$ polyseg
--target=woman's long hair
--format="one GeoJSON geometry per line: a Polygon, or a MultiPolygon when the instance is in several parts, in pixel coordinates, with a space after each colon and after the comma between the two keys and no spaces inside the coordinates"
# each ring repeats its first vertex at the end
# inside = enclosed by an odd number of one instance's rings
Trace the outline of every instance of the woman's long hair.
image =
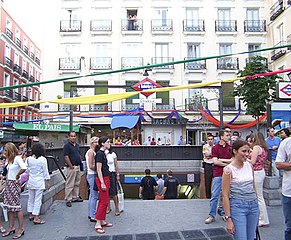
{"type": "Polygon", "coordinates": [[[258,145],[262,147],[267,151],[268,151],[268,147],[266,143],[265,139],[262,133],[258,132],[259,133],[255,133],[253,139],[252,139],[255,145],[258,145]]]}
{"type": "Polygon", "coordinates": [[[14,159],[18,154],[19,156],[18,151],[17,147],[13,144],[14,143],[9,142],[7,144],[6,142],[4,149],[6,150],[5,155],[5,156],[8,161],[8,163],[13,163],[14,161],[14,159]]]}

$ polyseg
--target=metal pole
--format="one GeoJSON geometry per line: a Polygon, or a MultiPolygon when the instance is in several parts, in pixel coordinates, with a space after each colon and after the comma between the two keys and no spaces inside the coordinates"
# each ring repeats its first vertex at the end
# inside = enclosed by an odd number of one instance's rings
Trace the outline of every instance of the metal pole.
{"type": "MultiPolygon", "coordinates": [[[[70,114],[69,119],[70,127],[70,131],[73,131],[73,105],[70,105],[70,114]]],[[[70,88],[70,98],[74,97],[73,96],[73,87],[75,87],[71,85],[70,88]]]]}
{"type": "Polygon", "coordinates": [[[220,130],[222,129],[223,125],[223,98],[222,87],[217,88],[219,89],[219,105],[220,121],[220,130]]]}

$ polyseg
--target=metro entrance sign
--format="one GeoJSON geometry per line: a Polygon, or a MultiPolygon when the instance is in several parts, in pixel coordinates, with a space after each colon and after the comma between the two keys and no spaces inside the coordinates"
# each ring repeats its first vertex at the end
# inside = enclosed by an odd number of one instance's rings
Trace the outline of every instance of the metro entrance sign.
{"type": "MultiPolygon", "coordinates": [[[[136,90],[137,91],[141,91],[151,89],[157,88],[161,88],[162,86],[159,84],[148,78],[146,78],[132,86],[132,88],[136,90]]],[[[143,93],[140,93],[147,97],[153,94],[153,92],[147,92],[143,93]]]]}
{"type": "Polygon", "coordinates": [[[281,99],[291,99],[291,82],[279,82],[278,85],[278,97],[281,99]]]}

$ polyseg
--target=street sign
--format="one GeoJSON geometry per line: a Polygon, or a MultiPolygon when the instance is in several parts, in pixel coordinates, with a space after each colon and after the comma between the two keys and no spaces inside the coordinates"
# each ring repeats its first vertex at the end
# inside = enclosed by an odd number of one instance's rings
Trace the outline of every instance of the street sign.
{"type": "MultiPolygon", "coordinates": [[[[132,88],[136,90],[137,91],[141,91],[151,89],[157,88],[161,88],[162,87],[161,85],[146,77],[146,78],[132,86],[132,88]]],[[[143,95],[147,97],[151,95],[152,94],[154,93],[152,92],[145,92],[147,93],[142,93],[143,95]]]]}
{"type": "Polygon", "coordinates": [[[278,98],[281,99],[291,99],[291,82],[279,82],[278,85],[278,98]]]}
{"type": "Polygon", "coordinates": [[[162,99],[160,98],[156,99],[152,99],[142,98],[140,99],[133,99],[133,103],[142,103],[140,104],[145,103],[162,103],[162,99]]]}

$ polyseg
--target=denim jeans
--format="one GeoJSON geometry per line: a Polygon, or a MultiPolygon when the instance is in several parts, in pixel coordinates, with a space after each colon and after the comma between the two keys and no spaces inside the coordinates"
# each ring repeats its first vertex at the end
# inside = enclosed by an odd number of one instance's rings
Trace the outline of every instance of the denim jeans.
{"type": "Polygon", "coordinates": [[[93,189],[94,185],[94,183],[96,176],[95,174],[87,174],[87,180],[89,184],[90,188],[90,193],[88,201],[88,217],[95,218],[97,202],[98,198],[98,191],[96,191],[93,189]]]}
{"type": "Polygon", "coordinates": [[[290,240],[291,238],[291,197],[287,197],[283,195],[282,196],[282,202],[283,212],[285,219],[286,230],[285,231],[285,240],[290,240]]]}
{"type": "MultiPolygon", "coordinates": [[[[212,193],[210,203],[210,210],[209,215],[213,217],[215,217],[216,216],[217,208],[218,203],[222,188],[222,177],[215,177],[213,178],[212,193]]],[[[224,209],[221,213],[221,215],[224,215],[224,209]]]]}
{"type": "Polygon", "coordinates": [[[233,223],[235,228],[234,239],[237,240],[251,240],[255,239],[256,235],[256,230],[258,223],[259,212],[258,203],[257,199],[251,200],[230,199],[230,210],[233,223]]]}

